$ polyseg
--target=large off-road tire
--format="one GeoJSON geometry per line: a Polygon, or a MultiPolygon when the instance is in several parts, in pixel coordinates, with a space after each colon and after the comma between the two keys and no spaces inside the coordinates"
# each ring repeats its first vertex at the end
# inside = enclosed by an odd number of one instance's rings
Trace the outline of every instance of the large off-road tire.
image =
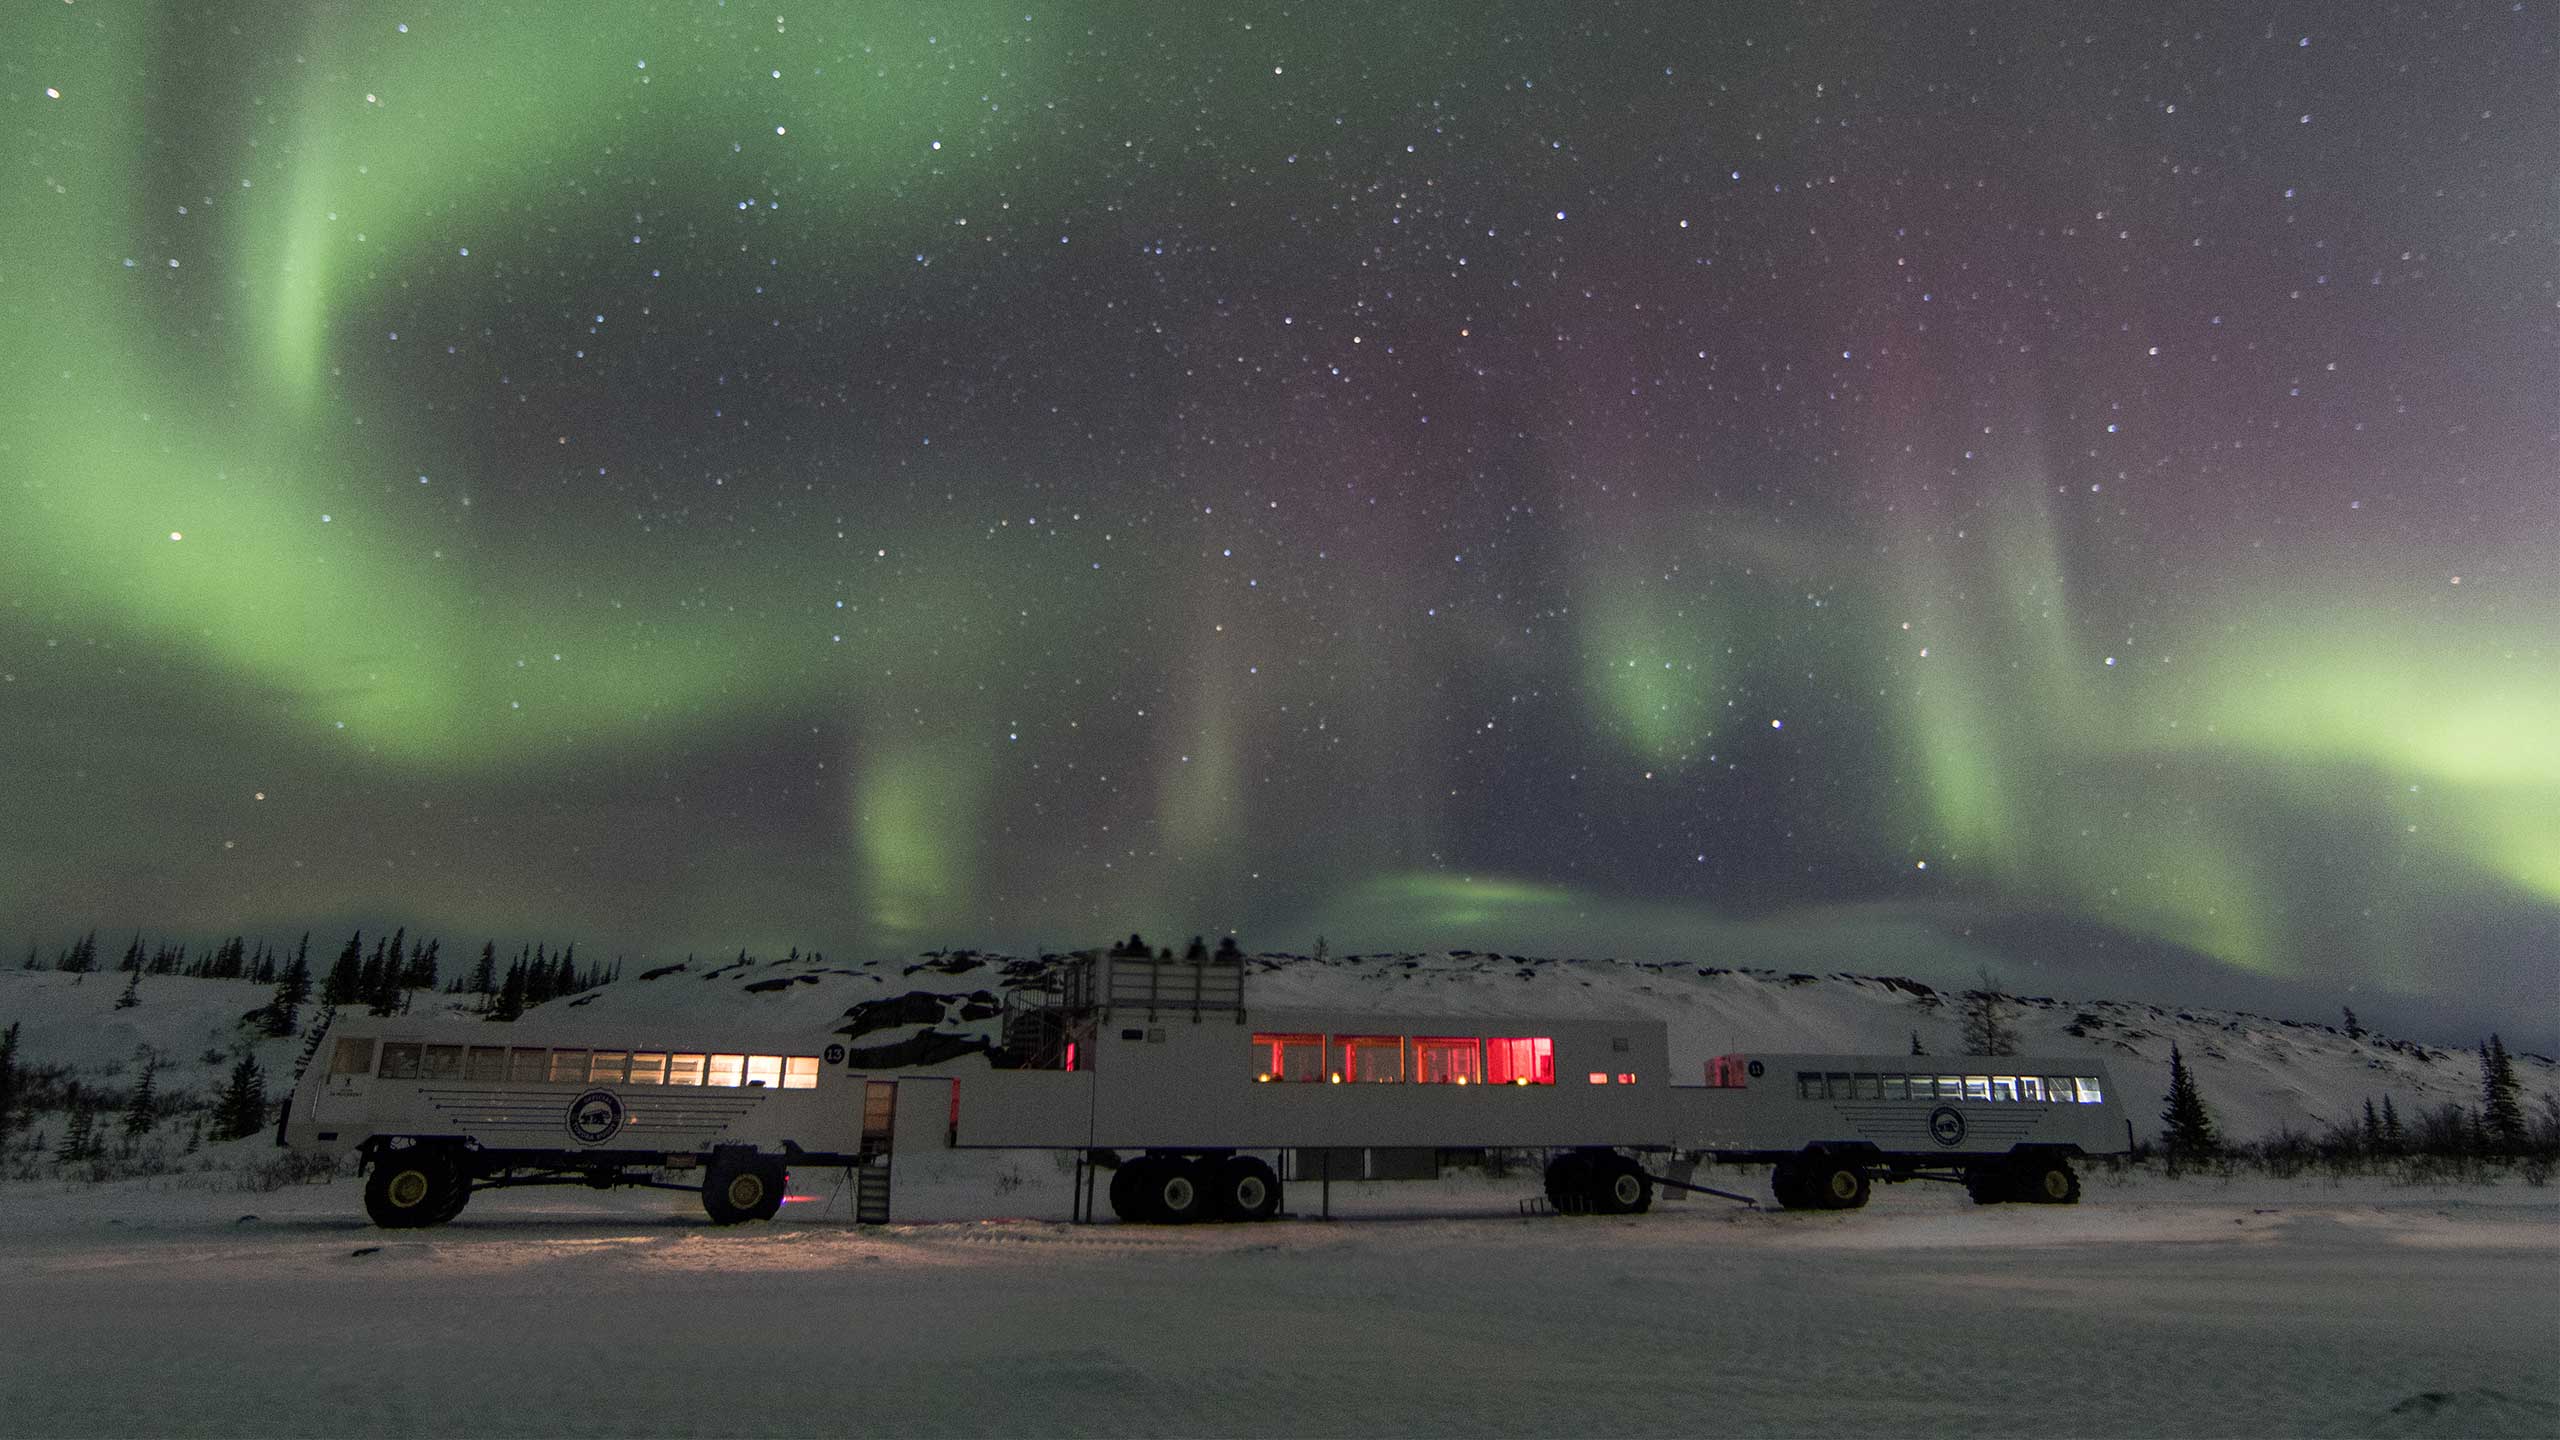
{"type": "Polygon", "coordinates": [[[468,1176],[457,1171],[448,1197],[435,1216],[432,1223],[439,1224],[449,1222],[458,1216],[466,1206],[473,1192],[468,1176]]]}
{"type": "Polygon", "coordinates": [[[1158,1223],[1185,1224],[1213,1217],[1217,1212],[1213,1165],[1179,1158],[1166,1158],[1151,1164],[1149,1180],[1143,1191],[1145,1205],[1158,1223]]]}
{"type": "Polygon", "coordinates": [[[384,1229],[421,1228],[449,1219],[458,1206],[453,1195],[465,1186],[449,1157],[431,1146],[379,1151],[368,1176],[364,1196],[366,1212],[376,1225],[384,1229]]]}
{"type": "Polygon", "coordinates": [[[1130,1157],[1114,1169],[1108,1187],[1108,1199],[1115,1216],[1124,1223],[1151,1223],[1154,1217],[1145,1207],[1145,1194],[1153,1164],[1144,1157],[1130,1157]]]}
{"type": "Polygon", "coordinates": [[[1773,1166],[1771,1181],[1773,1194],[1783,1208],[1793,1210],[1816,1208],[1817,1202],[1813,1191],[1811,1178],[1794,1163],[1781,1163],[1773,1166]]]}
{"type": "Polygon", "coordinates": [[[1561,1214],[1587,1213],[1592,1208],[1594,1175],[1590,1156],[1580,1152],[1569,1152],[1552,1158],[1545,1168],[1543,1180],[1546,1197],[1555,1211],[1561,1214]]]}
{"type": "Polygon", "coordinates": [[[1215,1197],[1219,1218],[1241,1221],[1257,1221],[1269,1219],[1279,1211],[1282,1197],[1281,1183],[1268,1164],[1256,1157],[1240,1155],[1227,1158],[1216,1166],[1215,1197]]]}
{"type": "Polygon", "coordinates": [[[1837,1210],[1861,1208],[1869,1201],[1872,1183],[1863,1166],[1851,1161],[1827,1159],[1815,1164],[1810,1171],[1810,1190],[1813,1203],[1820,1208],[1837,1210]]]}
{"type": "Polygon", "coordinates": [[[714,1224],[725,1225],[770,1219],[781,1209],[787,1185],[787,1172],[778,1160],[759,1158],[749,1160],[716,1162],[706,1171],[702,1194],[705,1212],[714,1224]]]}
{"type": "Polygon", "coordinates": [[[1653,1183],[1634,1160],[1624,1155],[1612,1153],[1596,1158],[1592,1166],[1591,1207],[1594,1213],[1618,1215],[1639,1214],[1649,1210],[1653,1196],[1653,1183]]]}
{"type": "Polygon", "coordinates": [[[2004,1167],[1986,1165],[1972,1168],[1965,1172],[1964,1183],[1970,1198],[1978,1205],[2002,1204],[2017,1198],[2014,1174],[2004,1167]]]}
{"type": "Polygon", "coordinates": [[[2081,1181],[2066,1159],[2055,1157],[2024,1162],[2019,1173],[2017,1193],[2031,1203],[2056,1204],[2076,1204],[2081,1196],[2081,1181]]]}

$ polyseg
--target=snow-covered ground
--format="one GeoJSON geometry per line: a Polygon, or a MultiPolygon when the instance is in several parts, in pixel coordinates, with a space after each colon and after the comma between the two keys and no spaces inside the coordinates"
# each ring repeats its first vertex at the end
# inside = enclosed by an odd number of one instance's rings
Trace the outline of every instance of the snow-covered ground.
{"type": "MultiPolygon", "coordinates": [[[[1292,1187],[1289,1219],[1258,1226],[1069,1225],[1068,1171],[1046,1154],[900,1153],[892,1227],[855,1228],[838,1174],[804,1174],[778,1222],[715,1230],[690,1193],[556,1189],[480,1195],[453,1225],[420,1233],[371,1229],[352,1178],[257,1190],[265,1138],[184,1150],[197,1121],[182,1109],[105,1161],[67,1169],[22,1148],[0,1190],[0,1434],[1511,1434],[2560,1435],[2560,1191],[2493,1167],[2489,1184],[2403,1184],[2408,1176],[2184,1178],[2090,1166],[2083,1205],[1974,1207],[1954,1186],[1883,1186],[1865,1211],[1800,1214],[1691,1196],[1632,1219],[1524,1218],[1534,1174],[1334,1187],[1328,1223],[1315,1186],[1292,1187]],[[152,1169],[179,1173],[75,1185],[64,1173],[152,1169]]],[[[1255,1002],[1423,1013],[1614,1014],[1663,1019],[1681,1075],[1728,1050],[1957,1050],[1953,999],[1905,981],[1459,954],[1254,962],[1255,1002]]],[[[2029,1053],[2102,1055],[2147,1133],[2175,1042],[2232,1138],[2350,1120],[2368,1097],[2395,1096],[2402,1116],[2480,1096],[2469,1052],[2261,1017],[2101,1001],[2025,1000],[2017,1018],[2029,1053]]],[[[869,964],[697,964],[552,1004],[602,1021],[657,1012],[749,1016],[868,1047],[993,1033],[996,999],[1021,962],[964,953],[869,964]]],[[[260,1039],[240,1022],[266,995],[246,982],[147,978],[137,1007],[114,1009],[122,976],[0,972],[0,1024],[22,1021],[21,1061],[67,1069],[111,1103],[153,1054],[163,1097],[202,1100],[247,1045],[281,1093],[302,1040],[260,1039]]],[[[2518,1057],[2529,1110],[2556,1087],[2551,1061],[2518,1057]]],[[[1764,1173],[1707,1170],[1698,1180],[1767,1197],[1764,1173]]],[[[22,1130],[61,1130],[59,1110],[22,1118],[22,1130]]]]}
{"type": "MultiPolygon", "coordinates": [[[[0,1187],[0,1434],[1287,1434],[2554,1435],[2560,1425],[2560,1189],[2093,1176],[2080,1207],[1973,1206],[1952,1186],[1893,1186],[1860,1213],[1776,1212],[1697,1196],[1630,1219],[1521,1218],[1529,1176],[1333,1187],[1333,1219],[1179,1228],[1068,1224],[1065,1173],[1043,1159],[913,1155],[900,1160],[900,1224],[857,1229],[830,1175],[794,1177],[806,1195],[774,1223],[714,1230],[689,1197],[660,1192],[531,1191],[480,1197],[454,1225],[421,1234],[370,1229],[350,1180],[256,1193],[159,1181],[0,1187]]],[[[1311,1218],[1320,1197],[1300,1186],[1289,1209],[1311,1218]]],[[[1700,1179],[1758,1189],[1757,1178],[1712,1171],[1700,1179]]]]}

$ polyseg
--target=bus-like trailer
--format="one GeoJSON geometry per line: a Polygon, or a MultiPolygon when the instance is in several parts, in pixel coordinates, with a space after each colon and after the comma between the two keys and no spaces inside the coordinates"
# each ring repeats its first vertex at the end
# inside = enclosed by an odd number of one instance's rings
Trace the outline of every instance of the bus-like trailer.
{"type": "Polygon", "coordinates": [[[1855,1209],[1878,1183],[1930,1178],[1964,1184],[1977,1202],[2075,1203],[2081,1190],[2073,1159],[2126,1151],[2131,1138],[2103,1064],[2090,1058],[1749,1053],[1715,1057],[1697,1083],[1671,1083],[1666,1026],[1642,1018],[1384,1015],[1364,1010],[1247,1008],[1242,963],[1081,954],[1066,964],[1060,984],[1016,1006],[984,1068],[865,1069],[845,1031],[534,1016],[504,1027],[455,1018],[340,1019],[326,1037],[279,1119],[278,1143],[299,1152],[358,1156],[370,1217],[390,1229],[443,1223],[483,1189],[566,1184],[697,1190],[715,1223],[771,1218],[782,1204],[789,1170],[847,1169],[856,1178],[856,1219],[887,1220],[891,1159],[901,1148],[1042,1149],[1079,1156],[1078,1217],[1091,1211],[1088,1176],[1107,1171],[1109,1205],[1123,1222],[1261,1220],[1279,1213],[1285,1181],[1430,1176],[1449,1152],[1545,1151],[1544,1197],[1559,1212],[1633,1215],[1649,1209],[1666,1162],[1686,1170],[1700,1160],[1770,1165],[1773,1194],[1788,1209],[1855,1209]]]}

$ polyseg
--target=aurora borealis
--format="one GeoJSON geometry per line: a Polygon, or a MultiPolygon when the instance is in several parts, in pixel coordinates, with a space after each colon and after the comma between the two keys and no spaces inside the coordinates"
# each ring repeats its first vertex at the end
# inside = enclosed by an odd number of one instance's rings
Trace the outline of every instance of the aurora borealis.
{"type": "Polygon", "coordinates": [[[1252,949],[1444,947],[2002,979],[2026,991],[2278,1006],[2552,1047],[2560,865],[2560,28],[2543,2],[2432,8],[1408,6],[107,5],[80,0],[0,18],[8,193],[0,209],[0,917],[25,944],[99,926],[217,934],[359,924],[574,940],[597,951],[1051,945],[1234,929],[1252,949]]]}

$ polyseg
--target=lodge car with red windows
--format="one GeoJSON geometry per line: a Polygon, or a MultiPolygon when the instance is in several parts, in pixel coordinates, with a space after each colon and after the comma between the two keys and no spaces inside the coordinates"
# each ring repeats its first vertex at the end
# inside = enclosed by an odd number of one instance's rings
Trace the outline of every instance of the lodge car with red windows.
{"type": "Polygon", "coordinates": [[[1089,954],[1075,958],[1048,988],[1011,997],[993,1065],[882,1073],[861,1069],[840,1034],[688,1033],[652,1020],[644,1034],[571,1015],[501,1027],[462,1021],[348,1020],[333,1027],[278,1126],[282,1145],[361,1157],[368,1213],[386,1227],[450,1220],[477,1190],[546,1183],[697,1189],[715,1222],[770,1218],[782,1201],[789,1168],[851,1170],[857,1220],[888,1219],[892,1159],[901,1148],[1051,1149],[1079,1156],[1078,1214],[1091,1209],[1086,1177],[1107,1170],[1112,1210],[1127,1221],[1251,1220],[1277,1214],[1286,1181],[1432,1176],[1451,1151],[1543,1150],[1545,1198],[1560,1212],[1637,1213],[1702,1159],[1770,1164],[1775,1196],[1790,1209],[1862,1206],[1873,1182],[1930,1179],[1964,1183],[1978,1201],[2073,1202],[2080,1195],[2073,1157],[2123,1151],[2130,1137],[2102,1066],[2090,1059],[1739,1054],[1708,1061],[1700,1083],[1671,1083],[1665,1025],[1641,1019],[1381,1015],[1359,1010],[1247,1009],[1242,964],[1089,954]]]}

